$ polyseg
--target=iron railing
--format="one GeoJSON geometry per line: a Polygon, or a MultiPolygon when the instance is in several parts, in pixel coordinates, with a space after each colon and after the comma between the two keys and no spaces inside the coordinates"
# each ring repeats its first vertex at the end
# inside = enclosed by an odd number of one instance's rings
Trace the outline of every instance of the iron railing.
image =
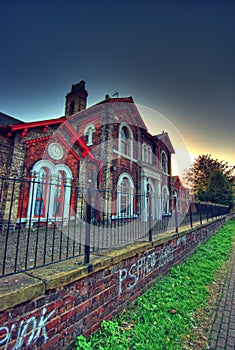
{"type": "Polygon", "coordinates": [[[80,186],[74,181],[68,181],[60,179],[27,179],[9,178],[0,176],[0,277],[17,273],[40,267],[76,257],[78,263],[90,263],[90,253],[136,241],[141,239],[150,241],[159,233],[183,230],[215,219],[228,213],[230,209],[226,206],[192,201],[185,198],[163,198],[152,193],[137,194],[129,191],[122,192],[93,188],[91,183],[85,188],[80,186]]]}

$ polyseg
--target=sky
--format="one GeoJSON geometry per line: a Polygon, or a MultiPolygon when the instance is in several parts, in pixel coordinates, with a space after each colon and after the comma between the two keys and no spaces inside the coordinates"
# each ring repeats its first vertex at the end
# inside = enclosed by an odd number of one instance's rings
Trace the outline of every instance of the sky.
{"type": "Polygon", "coordinates": [[[64,115],[65,96],[70,90],[73,84],[85,79],[88,92],[88,107],[102,100],[106,94],[112,95],[116,90],[120,97],[132,96],[135,102],[141,106],[144,119],[150,133],[155,134],[171,130],[170,137],[176,151],[180,154],[183,141],[185,149],[193,156],[201,154],[211,154],[213,158],[227,161],[231,166],[235,164],[235,1],[225,0],[121,0],[117,1],[43,0],[9,0],[0,2],[1,19],[0,24],[0,111],[24,121],[30,121],[55,118],[64,115]],[[156,114],[162,118],[156,118],[156,114]]]}

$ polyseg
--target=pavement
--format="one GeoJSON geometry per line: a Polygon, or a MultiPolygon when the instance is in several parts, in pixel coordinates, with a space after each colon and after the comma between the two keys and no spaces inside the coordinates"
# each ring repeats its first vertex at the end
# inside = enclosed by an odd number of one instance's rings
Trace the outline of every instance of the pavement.
{"type": "Polygon", "coordinates": [[[235,350],[235,244],[230,259],[230,267],[228,270],[227,274],[223,288],[217,311],[212,328],[210,336],[209,350],[235,350]]]}

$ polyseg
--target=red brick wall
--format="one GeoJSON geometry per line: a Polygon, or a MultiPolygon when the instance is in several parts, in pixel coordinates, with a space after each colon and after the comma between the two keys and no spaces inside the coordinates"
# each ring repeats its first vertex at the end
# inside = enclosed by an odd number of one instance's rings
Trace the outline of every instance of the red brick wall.
{"type": "Polygon", "coordinates": [[[196,247],[213,235],[224,223],[226,219],[221,219],[195,230],[172,236],[169,240],[159,244],[154,243],[153,247],[139,253],[137,249],[131,256],[121,259],[116,263],[89,274],[81,279],[60,288],[49,290],[42,296],[4,311],[0,313],[0,349],[38,349],[45,350],[64,349],[75,341],[76,337],[81,334],[88,336],[99,329],[102,319],[107,320],[116,315],[132,301],[152,285],[156,278],[165,273],[174,265],[180,262],[188,255],[194,251],[196,247]]]}

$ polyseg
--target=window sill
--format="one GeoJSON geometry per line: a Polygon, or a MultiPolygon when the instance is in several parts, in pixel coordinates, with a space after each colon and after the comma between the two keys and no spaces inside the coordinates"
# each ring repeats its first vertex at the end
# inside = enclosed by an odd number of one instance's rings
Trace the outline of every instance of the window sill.
{"type": "Polygon", "coordinates": [[[137,214],[133,214],[131,215],[112,215],[112,220],[117,220],[130,219],[134,219],[138,218],[138,215],[137,214]]]}
{"type": "Polygon", "coordinates": [[[137,162],[137,160],[131,156],[129,156],[125,154],[124,154],[117,150],[113,150],[113,152],[124,158],[128,159],[132,161],[137,162]]]}

